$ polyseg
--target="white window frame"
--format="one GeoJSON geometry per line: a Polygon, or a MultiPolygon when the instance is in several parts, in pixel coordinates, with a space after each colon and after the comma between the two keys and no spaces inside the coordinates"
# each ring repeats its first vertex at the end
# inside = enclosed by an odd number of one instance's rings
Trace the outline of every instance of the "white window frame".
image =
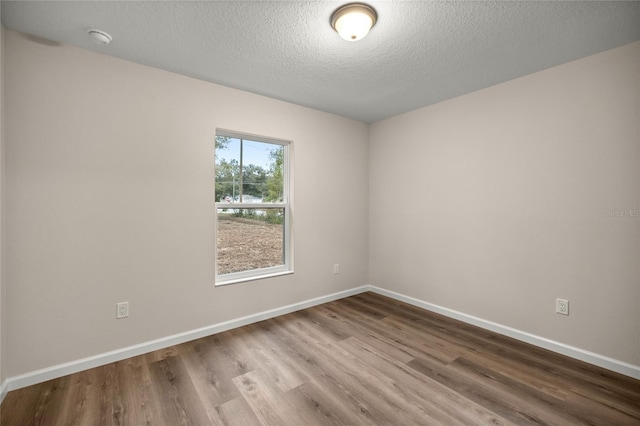
{"type": "MultiPolygon", "coordinates": [[[[221,202],[215,199],[215,230],[214,247],[215,285],[220,286],[290,274],[293,272],[292,203],[291,191],[292,141],[272,138],[222,129],[216,129],[216,137],[220,136],[249,141],[265,143],[283,146],[283,201],[279,203],[261,203],[221,202]],[[218,274],[217,256],[218,252],[217,242],[218,228],[218,209],[253,209],[257,210],[275,208],[283,209],[284,231],[283,239],[284,251],[283,255],[284,259],[283,265],[223,274],[218,274]]],[[[215,172],[214,174],[214,199],[215,197],[215,172]]]]}

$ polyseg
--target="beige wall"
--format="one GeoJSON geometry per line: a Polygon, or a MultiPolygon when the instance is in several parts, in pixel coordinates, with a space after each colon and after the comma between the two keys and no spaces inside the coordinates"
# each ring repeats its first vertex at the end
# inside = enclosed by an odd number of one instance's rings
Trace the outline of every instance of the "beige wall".
{"type": "Polygon", "coordinates": [[[373,124],[370,129],[370,280],[371,284],[441,306],[640,366],[640,217],[640,41],[373,124]],[[555,314],[555,298],[570,299],[570,317],[555,314]]]}
{"type": "Polygon", "coordinates": [[[366,124],[63,45],[36,42],[14,31],[5,31],[6,164],[7,277],[6,290],[5,364],[7,377],[66,362],[367,284],[368,212],[367,129],[366,124]],[[216,127],[294,141],[294,189],[295,275],[214,288],[213,139],[216,127]],[[115,321],[115,303],[130,301],[130,319],[115,321]],[[340,275],[332,275],[333,263],[341,263],[340,275]]]}

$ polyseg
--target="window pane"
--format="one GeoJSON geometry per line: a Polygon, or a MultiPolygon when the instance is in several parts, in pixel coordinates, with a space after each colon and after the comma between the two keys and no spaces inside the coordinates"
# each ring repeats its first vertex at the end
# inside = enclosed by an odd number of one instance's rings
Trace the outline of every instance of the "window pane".
{"type": "Polygon", "coordinates": [[[217,260],[218,275],[284,265],[284,208],[252,209],[222,209],[218,208],[217,260]]]}
{"type": "Polygon", "coordinates": [[[216,136],[215,149],[215,196],[216,202],[230,202],[235,198],[237,202],[240,192],[240,148],[241,140],[234,138],[216,136]]]}
{"type": "Polygon", "coordinates": [[[284,149],[282,145],[221,136],[216,136],[215,161],[216,178],[215,193],[216,202],[241,202],[248,203],[281,202],[284,198],[284,149]]]}

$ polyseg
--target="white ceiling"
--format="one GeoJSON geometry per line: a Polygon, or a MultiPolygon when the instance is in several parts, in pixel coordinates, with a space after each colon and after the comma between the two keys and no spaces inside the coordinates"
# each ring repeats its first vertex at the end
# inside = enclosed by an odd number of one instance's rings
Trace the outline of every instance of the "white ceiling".
{"type": "Polygon", "coordinates": [[[347,1],[131,1],[1,1],[2,22],[5,27],[50,40],[75,45],[132,61],[356,119],[369,123],[618,46],[640,39],[640,2],[522,1],[497,2],[369,1],[379,14],[378,22],[366,38],[357,42],[343,41],[329,25],[331,13],[347,1]],[[87,28],[100,28],[114,36],[109,46],[97,46],[86,35],[87,28]]]}

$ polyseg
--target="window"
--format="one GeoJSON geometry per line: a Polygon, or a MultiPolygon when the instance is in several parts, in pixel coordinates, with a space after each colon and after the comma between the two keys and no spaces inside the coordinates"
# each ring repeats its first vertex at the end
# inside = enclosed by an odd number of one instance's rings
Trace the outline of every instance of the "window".
{"type": "Polygon", "coordinates": [[[215,139],[215,203],[217,212],[216,241],[216,284],[227,284],[292,272],[291,255],[291,219],[289,185],[289,146],[288,142],[218,130],[215,139]]]}

